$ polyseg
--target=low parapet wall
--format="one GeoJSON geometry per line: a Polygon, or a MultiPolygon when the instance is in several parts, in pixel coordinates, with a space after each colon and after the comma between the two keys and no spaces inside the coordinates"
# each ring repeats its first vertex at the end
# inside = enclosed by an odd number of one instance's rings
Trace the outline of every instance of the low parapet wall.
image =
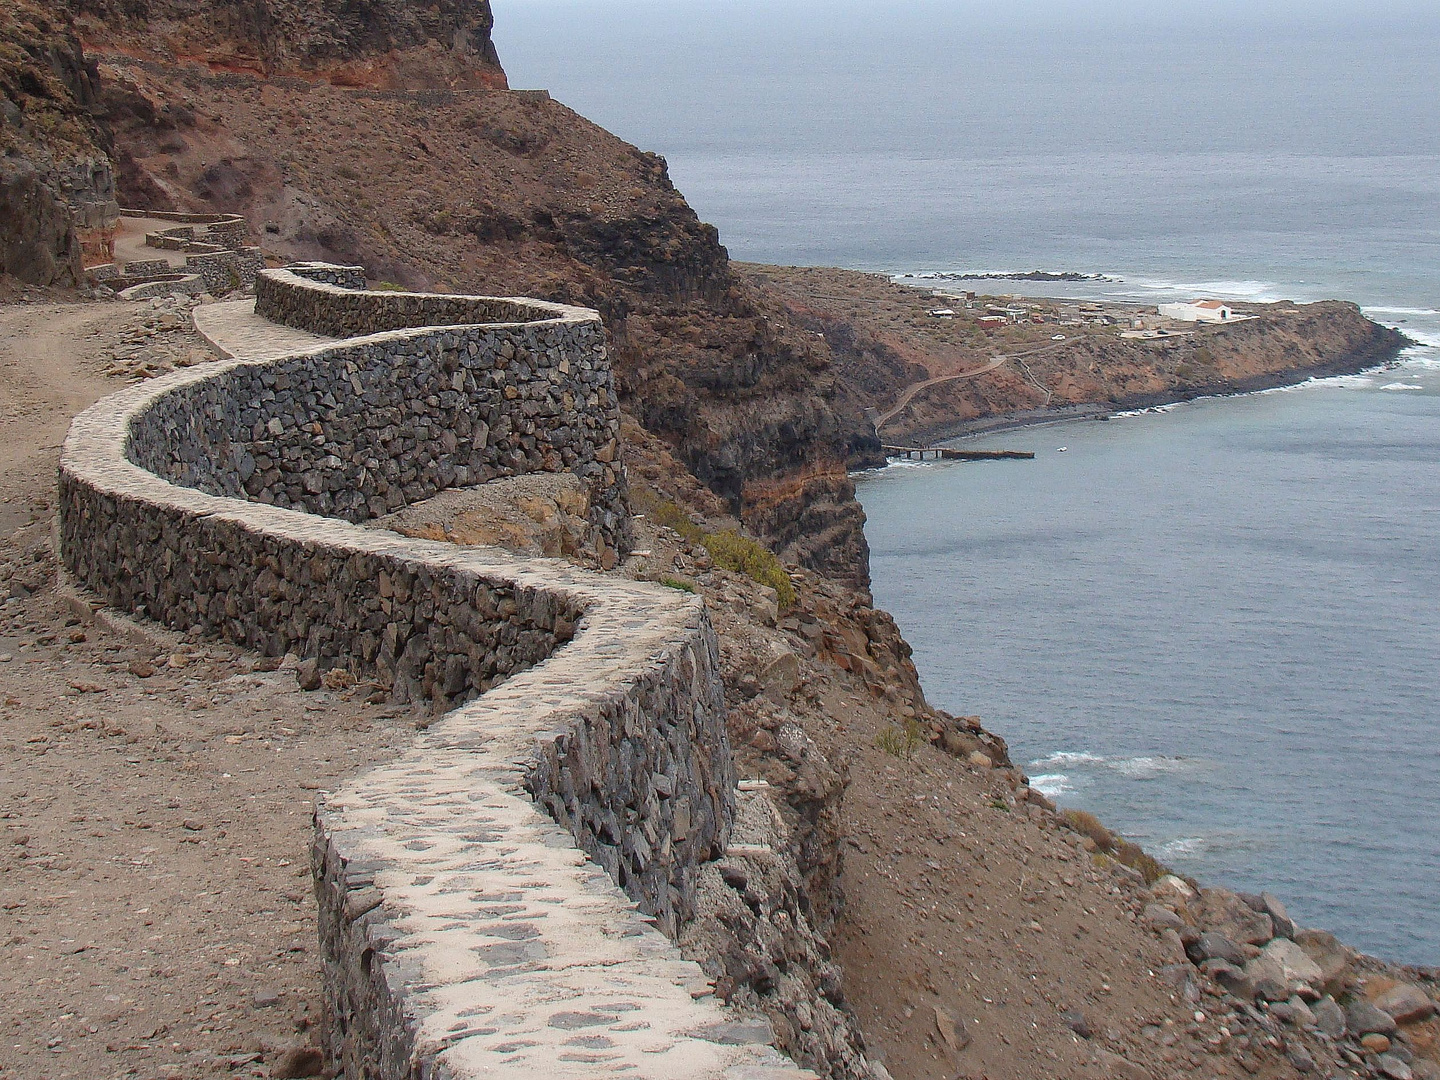
{"type": "Polygon", "coordinates": [[[310,264],[290,270],[269,271],[258,276],[256,283],[256,313],[270,320],[310,332],[333,337],[380,333],[405,328],[478,323],[522,323],[548,318],[560,306],[524,299],[368,290],[342,286],[310,264]]]}
{"type": "MultiPolygon", "coordinates": [[[[604,367],[587,336],[600,330],[593,312],[532,306],[555,317],[504,326],[399,330],[266,363],[232,360],[180,371],[105,399],[76,418],[61,454],[61,556],[68,569],[115,607],[275,654],[288,651],[389,682],[396,694],[449,708],[400,760],[369,773],[319,804],[314,858],[325,969],[325,1051],[348,1077],[592,1076],[609,1071],[642,1077],[751,1078],[808,1076],[769,1048],[764,1025],[740,1023],[710,996],[703,974],[666,938],[694,908],[697,868],[726,848],[735,790],[712,632],[698,599],[658,587],[606,579],[557,563],[405,538],[317,514],[335,507],[348,461],[324,446],[353,416],[356,432],[388,431],[387,394],[417,395],[413,379],[431,361],[480,355],[487,332],[496,352],[530,346],[532,335],[571,330],[546,347],[571,366],[604,367]],[[263,450],[292,507],[257,502],[242,474],[263,450]],[[358,419],[371,407],[383,414],[374,424],[358,419]]],[[[432,476],[439,429],[400,436],[385,446],[403,476],[432,476]]],[[[421,401],[463,394],[470,367],[459,361],[421,401]]]]}

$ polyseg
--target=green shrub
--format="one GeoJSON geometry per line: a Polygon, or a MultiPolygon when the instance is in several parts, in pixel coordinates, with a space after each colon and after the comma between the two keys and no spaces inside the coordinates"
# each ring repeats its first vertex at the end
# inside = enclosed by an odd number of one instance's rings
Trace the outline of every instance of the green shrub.
{"type": "Polygon", "coordinates": [[[775,590],[781,607],[790,607],[797,599],[794,587],[777,556],[762,545],[731,530],[703,535],[702,542],[717,565],[737,573],[743,573],[759,583],[775,590]]]}
{"type": "Polygon", "coordinates": [[[680,591],[692,594],[696,592],[695,586],[691,583],[674,577],[667,576],[663,576],[657,579],[659,584],[680,591]]]}
{"type": "Polygon", "coordinates": [[[407,291],[405,286],[389,281],[380,281],[371,286],[372,291],[393,292],[403,292],[407,291]]]}
{"type": "Polygon", "coordinates": [[[1108,852],[1112,850],[1116,842],[1113,834],[1092,813],[1075,809],[1065,809],[1060,816],[1071,828],[1094,841],[1099,851],[1108,852]]]}
{"type": "Polygon", "coordinates": [[[881,730],[876,739],[876,747],[889,755],[909,760],[914,753],[925,741],[919,723],[911,717],[902,724],[889,723],[881,730]]]}
{"type": "Polygon", "coordinates": [[[646,509],[650,517],[659,524],[670,528],[679,533],[686,542],[694,544],[703,542],[704,532],[690,520],[677,504],[669,500],[663,500],[646,509]]]}
{"type": "Polygon", "coordinates": [[[758,583],[774,589],[781,607],[786,608],[794,604],[797,598],[793,584],[777,556],[763,545],[732,530],[711,533],[701,530],[674,501],[639,499],[649,517],[658,524],[673,529],[688,543],[705,547],[716,565],[733,572],[745,574],[758,583]]]}

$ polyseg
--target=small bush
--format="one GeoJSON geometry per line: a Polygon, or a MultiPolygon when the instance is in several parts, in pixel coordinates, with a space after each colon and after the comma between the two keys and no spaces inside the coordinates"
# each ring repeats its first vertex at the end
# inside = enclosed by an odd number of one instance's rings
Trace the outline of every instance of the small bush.
{"type": "Polygon", "coordinates": [[[732,530],[709,534],[695,524],[677,504],[669,500],[659,500],[645,507],[652,520],[677,532],[687,543],[704,546],[718,566],[736,573],[742,573],[758,583],[775,589],[781,608],[791,607],[797,598],[794,586],[779,559],[763,545],[732,530]]]}
{"type": "Polygon", "coordinates": [[[913,719],[908,719],[902,724],[889,723],[881,731],[875,740],[877,748],[892,756],[908,760],[925,741],[919,723],[913,719]]]}
{"type": "Polygon", "coordinates": [[[677,504],[672,501],[666,500],[657,503],[648,510],[650,517],[659,524],[670,528],[680,534],[685,541],[692,544],[701,543],[704,535],[703,531],[690,520],[677,504]]]}
{"type": "Polygon", "coordinates": [[[1113,834],[1092,814],[1083,810],[1067,809],[1062,812],[1062,818],[1069,827],[1094,841],[1099,851],[1108,852],[1114,848],[1116,840],[1113,834]]]}
{"type": "Polygon", "coordinates": [[[397,283],[386,281],[380,281],[371,286],[372,291],[393,292],[403,292],[407,291],[406,287],[397,283]]]}
{"type": "Polygon", "coordinates": [[[680,591],[692,594],[696,592],[695,586],[691,583],[674,577],[667,576],[663,576],[657,579],[659,584],[680,591]]]}
{"type": "Polygon", "coordinates": [[[1118,861],[1141,873],[1147,884],[1152,884],[1169,872],[1168,868],[1143,850],[1138,844],[1125,840],[1120,840],[1117,846],[1115,856],[1118,861]]]}
{"type": "Polygon", "coordinates": [[[1113,834],[1092,814],[1082,810],[1066,809],[1060,815],[1071,828],[1094,841],[1099,852],[1110,856],[1116,861],[1141,873],[1148,885],[1171,871],[1135,843],[1113,834]]]}
{"type": "Polygon", "coordinates": [[[716,564],[733,572],[743,573],[759,583],[775,590],[781,607],[790,607],[797,599],[794,587],[778,558],[764,546],[731,530],[718,533],[705,535],[701,541],[710,553],[716,564]]]}

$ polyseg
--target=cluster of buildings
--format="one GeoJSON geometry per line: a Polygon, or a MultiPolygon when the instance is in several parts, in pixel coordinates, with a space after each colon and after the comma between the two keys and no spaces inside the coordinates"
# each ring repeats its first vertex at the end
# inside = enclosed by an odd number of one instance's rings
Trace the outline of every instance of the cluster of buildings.
{"type": "Polygon", "coordinates": [[[1004,302],[978,297],[972,291],[961,294],[934,292],[933,296],[950,304],[929,309],[929,317],[945,320],[953,319],[963,312],[979,312],[971,317],[981,327],[996,328],[1020,324],[1047,324],[1070,327],[1120,327],[1129,337],[1143,331],[1146,336],[1164,336],[1177,323],[1197,324],[1201,323],[1220,324],[1245,320],[1255,316],[1235,311],[1223,301],[1200,299],[1189,302],[1158,305],[1158,314],[1146,313],[1135,305],[1104,304],[1080,302],[1068,303],[1033,301],[1024,305],[1014,302],[1015,298],[1003,298],[1004,302]]]}

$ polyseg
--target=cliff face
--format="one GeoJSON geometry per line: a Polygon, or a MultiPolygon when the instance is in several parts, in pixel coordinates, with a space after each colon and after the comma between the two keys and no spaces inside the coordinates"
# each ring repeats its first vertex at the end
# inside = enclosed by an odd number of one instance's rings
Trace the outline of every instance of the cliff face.
{"type": "Polygon", "coordinates": [[[78,285],[85,254],[104,255],[108,228],[113,222],[113,189],[107,152],[109,139],[90,113],[100,93],[96,67],[86,59],[74,34],[49,11],[27,0],[9,0],[0,13],[0,174],[0,271],[35,285],[78,285]]]}
{"type": "Polygon", "coordinates": [[[426,5],[366,0],[229,0],[198,5],[181,0],[69,0],[83,38],[95,46],[166,61],[195,60],[219,70],[247,70],[273,75],[296,74],[352,86],[505,87],[505,77],[491,39],[493,19],[489,0],[440,0],[426,5]]]}

